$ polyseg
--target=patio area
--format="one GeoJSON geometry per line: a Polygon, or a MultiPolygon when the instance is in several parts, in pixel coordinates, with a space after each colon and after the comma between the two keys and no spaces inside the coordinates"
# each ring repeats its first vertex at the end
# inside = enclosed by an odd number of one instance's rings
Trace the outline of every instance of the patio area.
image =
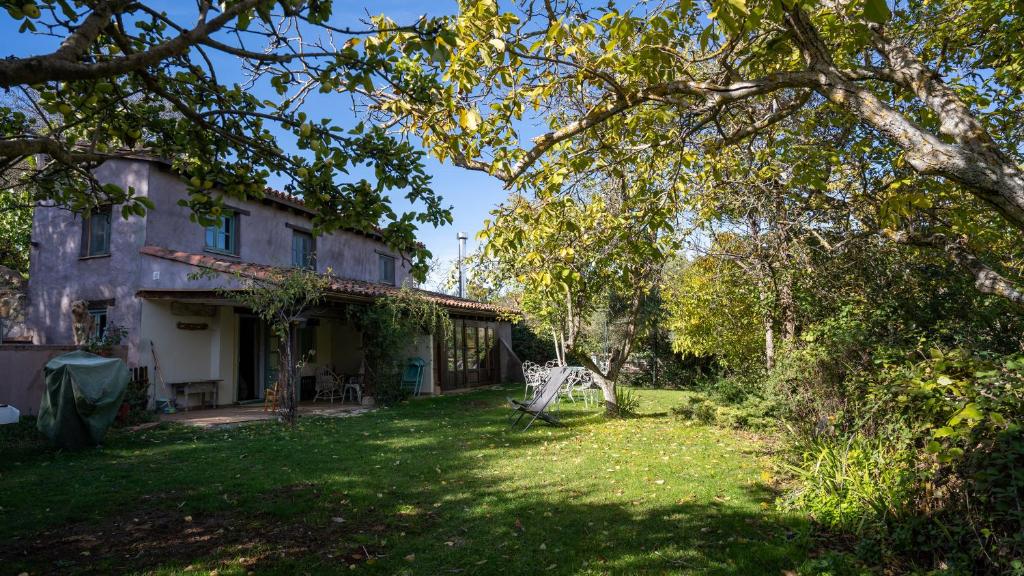
{"type": "MultiPolygon", "coordinates": [[[[214,408],[196,409],[160,415],[160,421],[181,423],[205,428],[223,426],[235,425],[248,422],[277,419],[275,412],[265,411],[262,403],[256,404],[236,405],[214,408]]],[[[344,417],[357,415],[371,411],[375,408],[360,405],[323,402],[302,402],[299,407],[300,416],[344,417]]]]}

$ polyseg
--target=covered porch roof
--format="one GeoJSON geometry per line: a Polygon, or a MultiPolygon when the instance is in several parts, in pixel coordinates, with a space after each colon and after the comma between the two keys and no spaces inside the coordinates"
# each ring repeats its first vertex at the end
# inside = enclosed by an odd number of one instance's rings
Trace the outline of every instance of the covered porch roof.
{"type": "MultiPolygon", "coordinates": [[[[210,254],[201,254],[179,251],[156,246],[144,246],[139,251],[144,255],[238,276],[264,278],[288,269],[266,265],[229,261],[210,254]]],[[[331,274],[328,301],[344,303],[360,303],[369,302],[381,297],[399,293],[401,287],[340,277],[331,274]]],[[[415,288],[409,288],[420,296],[446,308],[451,313],[463,316],[494,318],[500,315],[515,313],[510,309],[496,305],[415,288]]],[[[221,305],[231,305],[236,304],[221,291],[206,289],[142,289],[135,294],[141,298],[159,300],[186,300],[221,305]]]]}

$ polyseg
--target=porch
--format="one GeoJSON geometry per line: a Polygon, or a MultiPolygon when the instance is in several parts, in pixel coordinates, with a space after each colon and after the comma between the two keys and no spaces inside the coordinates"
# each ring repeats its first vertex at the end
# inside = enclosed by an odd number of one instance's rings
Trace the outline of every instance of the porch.
{"type": "MultiPolygon", "coordinates": [[[[221,294],[205,290],[184,290],[162,291],[149,290],[137,294],[142,298],[141,322],[137,354],[143,364],[151,364],[154,349],[159,362],[162,381],[171,385],[185,382],[215,381],[216,393],[208,395],[222,406],[261,400],[276,380],[280,355],[277,340],[266,325],[249,311],[236,306],[221,294]]],[[[484,314],[459,314],[453,309],[453,333],[446,339],[423,333],[405,350],[405,357],[423,359],[424,365],[419,395],[429,395],[501,382],[513,362],[508,344],[510,326],[484,314]]],[[[368,301],[356,302],[333,294],[324,304],[311,311],[298,330],[295,357],[305,359],[300,373],[299,392],[302,401],[311,401],[315,396],[316,374],[324,367],[344,381],[360,379],[365,370],[362,334],[353,320],[353,306],[365,305],[368,301]]],[[[201,407],[200,396],[191,399],[177,398],[178,408],[201,407]]],[[[154,397],[173,397],[171,390],[154,389],[154,397]]],[[[154,378],[154,386],[160,387],[159,378],[154,378]]]]}

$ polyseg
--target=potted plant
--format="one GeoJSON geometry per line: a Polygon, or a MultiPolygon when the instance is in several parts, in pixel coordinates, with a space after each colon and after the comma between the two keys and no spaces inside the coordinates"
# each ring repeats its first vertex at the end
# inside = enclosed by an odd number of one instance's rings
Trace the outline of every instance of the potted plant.
{"type": "Polygon", "coordinates": [[[116,324],[108,324],[100,335],[91,337],[83,347],[84,350],[101,356],[110,357],[114,347],[120,345],[128,332],[125,328],[116,324]]]}

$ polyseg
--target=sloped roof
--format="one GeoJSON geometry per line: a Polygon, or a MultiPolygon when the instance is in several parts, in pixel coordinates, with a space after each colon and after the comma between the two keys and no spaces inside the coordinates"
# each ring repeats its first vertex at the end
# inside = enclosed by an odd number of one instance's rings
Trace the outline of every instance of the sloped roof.
{"type": "MultiPolygon", "coordinates": [[[[227,261],[209,254],[202,254],[173,250],[157,246],[144,246],[139,250],[142,254],[229,274],[260,278],[265,278],[272,273],[286,270],[285,268],[242,262],[227,261]]],[[[394,286],[340,277],[332,275],[329,291],[334,294],[369,299],[397,294],[401,289],[394,286]]],[[[501,306],[424,290],[412,288],[417,294],[429,300],[454,311],[462,310],[493,315],[505,314],[515,312],[501,306]]]]}

